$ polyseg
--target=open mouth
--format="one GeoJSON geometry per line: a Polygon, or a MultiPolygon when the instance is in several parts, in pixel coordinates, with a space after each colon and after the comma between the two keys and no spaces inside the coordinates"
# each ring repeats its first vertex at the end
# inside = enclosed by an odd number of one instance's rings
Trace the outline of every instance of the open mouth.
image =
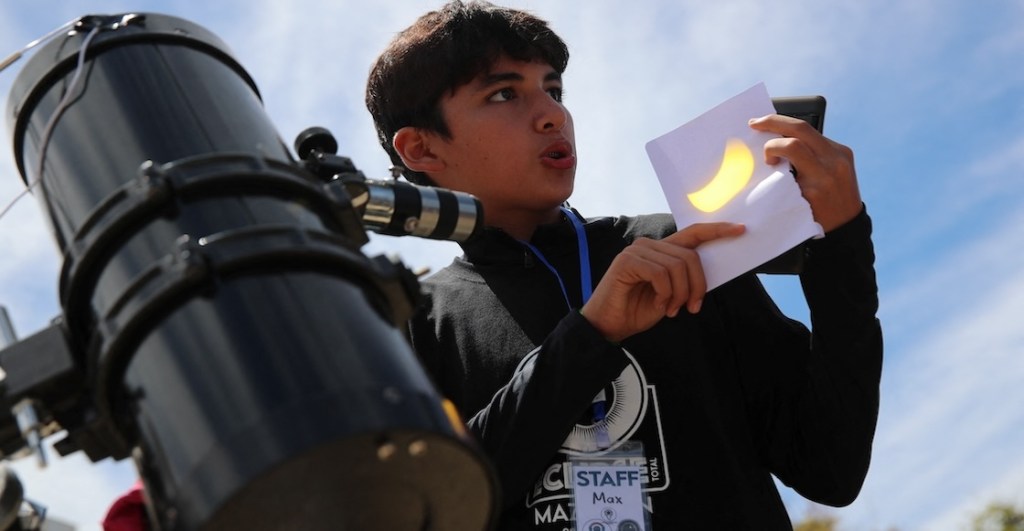
{"type": "Polygon", "coordinates": [[[573,151],[573,146],[567,140],[561,139],[551,144],[541,153],[540,157],[543,164],[548,167],[559,170],[566,170],[575,167],[576,160],[573,151]]]}
{"type": "Polygon", "coordinates": [[[560,160],[572,156],[572,148],[567,141],[560,141],[551,145],[543,155],[544,157],[556,160],[560,160]]]}

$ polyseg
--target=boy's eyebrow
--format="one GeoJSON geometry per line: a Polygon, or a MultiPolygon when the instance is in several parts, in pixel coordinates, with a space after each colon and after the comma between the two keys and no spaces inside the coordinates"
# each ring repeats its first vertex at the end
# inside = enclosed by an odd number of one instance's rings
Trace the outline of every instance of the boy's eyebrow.
{"type": "MultiPolygon", "coordinates": [[[[484,74],[478,78],[477,87],[483,88],[510,81],[521,81],[525,78],[520,74],[516,72],[500,72],[484,74]]],[[[544,81],[561,81],[561,74],[556,71],[551,71],[544,77],[544,81]]]]}

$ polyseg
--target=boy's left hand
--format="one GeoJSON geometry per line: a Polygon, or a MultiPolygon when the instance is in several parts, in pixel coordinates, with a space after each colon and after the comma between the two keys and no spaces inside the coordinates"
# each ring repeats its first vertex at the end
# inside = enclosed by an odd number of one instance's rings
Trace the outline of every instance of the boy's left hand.
{"type": "Polygon", "coordinates": [[[863,208],[856,177],[852,149],[826,138],[808,123],[797,118],[774,114],[751,120],[749,126],[755,130],[776,133],[784,137],[769,140],[764,147],[765,162],[770,165],[776,164],[783,158],[789,160],[796,171],[795,178],[803,196],[809,202],[814,217],[826,233],[841,226],[858,215],[863,208]]]}

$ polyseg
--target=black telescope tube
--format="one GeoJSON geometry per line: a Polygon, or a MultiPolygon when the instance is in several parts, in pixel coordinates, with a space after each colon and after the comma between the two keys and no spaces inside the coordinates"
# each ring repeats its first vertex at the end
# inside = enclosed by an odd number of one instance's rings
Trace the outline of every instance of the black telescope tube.
{"type": "Polygon", "coordinates": [[[473,530],[493,526],[497,496],[495,475],[465,432],[456,412],[434,389],[399,330],[419,295],[415,277],[398,263],[365,257],[358,249],[367,239],[346,197],[326,197],[314,178],[297,167],[264,111],[256,86],[220,40],[199,25],[161,14],[86,16],[74,31],[42,47],[25,66],[11,90],[8,113],[18,168],[27,184],[40,180],[36,189],[64,259],[60,292],[69,341],[84,382],[80,422],[63,421],[68,436],[57,448],[85,451],[91,459],[134,457],[150,497],[151,520],[157,529],[316,529],[473,530]],[[70,84],[87,32],[99,26],[87,50],[77,90],[48,135],[47,126],[70,84]]]}

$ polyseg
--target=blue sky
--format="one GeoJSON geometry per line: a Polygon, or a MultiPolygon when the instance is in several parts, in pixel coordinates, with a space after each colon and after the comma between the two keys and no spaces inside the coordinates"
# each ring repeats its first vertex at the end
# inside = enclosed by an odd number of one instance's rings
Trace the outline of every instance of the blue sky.
{"type": "MultiPolygon", "coordinates": [[[[880,421],[871,471],[860,498],[850,507],[833,511],[847,529],[962,530],[974,512],[992,500],[1024,503],[1024,341],[1024,229],[1024,19],[1024,4],[1016,0],[981,2],[915,0],[832,3],[804,0],[788,2],[665,0],[628,3],[599,0],[589,2],[513,1],[547,19],[569,44],[572,56],[565,78],[566,101],[575,116],[579,165],[573,204],[588,216],[666,211],[667,207],[643,144],[762,80],[774,96],[822,94],[829,100],[825,132],[854,149],[862,194],[873,218],[886,353],[880,421]]],[[[0,55],[6,55],[66,21],[84,14],[137,11],[173,14],[208,28],[225,41],[259,86],[266,109],[287,144],[307,125],[331,128],[345,154],[371,177],[385,177],[387,165],[361,100],[365,76],[371,61],[393,34],[438,2],[395,0],[384,2],[236,0],[215,2],[97,0],[91,3],[46,1],[0,3],[0,55]]],[[[28,197],[0,221],[0,303],[7,307],[21,336],[28,336],[59,314],[56,293],[59,258],[36,201],[28,197]]],[[[130,462],[90,464],[79,453],[38,471],[30,461],[15,464],[31,497],[49,506],[52,514],[92,530],[112,498],[134,480],[130,462]]],[[[374,236],[366,254],[397,253],[409,266],[443,267],[457,250],[453,244],[374,236]]],[[[9,148],[0,149],[0,206],[10,202],[23,188],[9,148]]],[[[792,278],[767,278],[766,282],[786,312],[807,319],[792,278]]],[[[24,61],[0,73],[0,93],[5,98],[24,61]]],[[[785,495],[794,518],[814,509],[789,492],[785,495]]],[[[6,129],[1,142],[12,145],[6,129]]]]}

